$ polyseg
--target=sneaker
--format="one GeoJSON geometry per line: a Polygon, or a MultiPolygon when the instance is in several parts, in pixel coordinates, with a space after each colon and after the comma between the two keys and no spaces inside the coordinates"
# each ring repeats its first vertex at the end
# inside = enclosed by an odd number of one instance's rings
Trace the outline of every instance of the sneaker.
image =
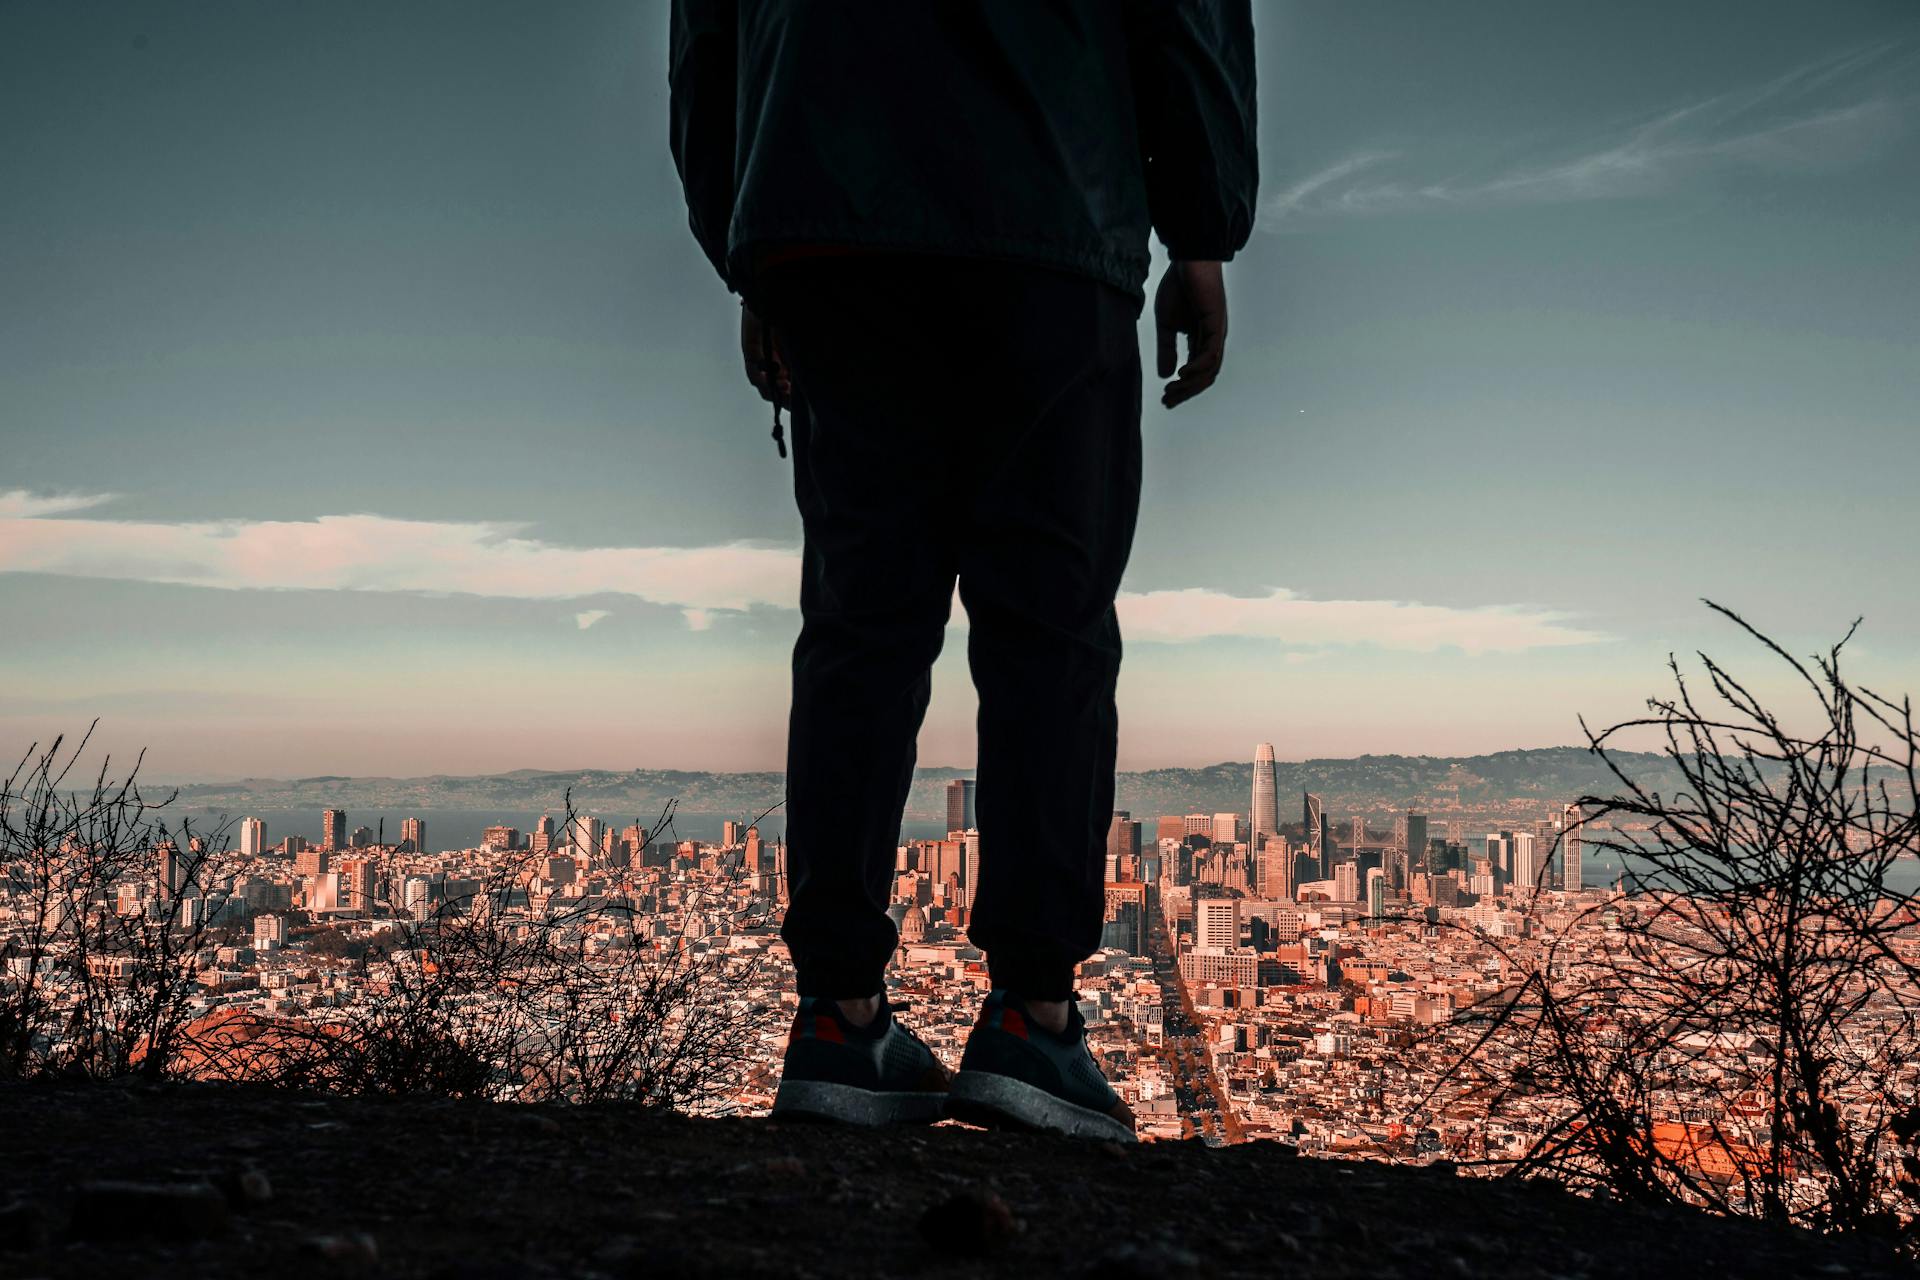
{"type": "Polygon", "coordinates": [[[896,1019],[883,997],[880,1011],[866,1027],[856,1027],[843,1015],[834,999],[802,997],[788,1040],[781,1081],[770,1114],[777,1119],[825,1120],[863,1126],[935,1122],[942,1117],[949,1075],[930,1049],[896,1019]]]}
{"type": "Polygon", "coordinates": [[[1085,1023],[1076,1004],[1069,1003],[1067,1031],[1056,1036],[1033,1020],[1020,996],[994,989],[984,1003],[948,1095],[948,1116],[987,1127],[1017,1127],[1127,1143],[1137,1141],[1133,1115],[1112,1089],[1096,1064],[1086,1040],[1085,1023]]]}

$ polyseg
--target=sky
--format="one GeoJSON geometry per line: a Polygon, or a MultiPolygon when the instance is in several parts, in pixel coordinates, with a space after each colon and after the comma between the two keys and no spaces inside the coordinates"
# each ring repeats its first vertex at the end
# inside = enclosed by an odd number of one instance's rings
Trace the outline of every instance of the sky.
{"type": "MultiPolygon", "coordinates": [[[[168,779],[577,768],[778,769],[783,758],[800,526],[765,408],[739,375],[735,306],[693,243],[666,142],[665,3],[0,2],[0,755],[100,717],[102,742],[168,779]]],[[[1263,740],[1283,759],[1386,753],[1451,754],[1576,743],[1663,689],[1667,654],[1703,648],[1754,674],[1770,668],[1698,602],[1713,597],[1805,653],[1864,617],[1852,668],[1883,690],[1920,692],[1920,619],[1913,493],[1920,455],[1920,7],[1907,0],[1691,0],[1690,4],[1257,0],[1262,214],[1251,244],[1228,268],[1232,325],[1222,382],[1174,413],[1148,396],[1143,514],[1122,595],[1121,768],[1247,760],[1263,740]]],[[[957,606],[919,751],[923,764],[971,764],[974,704],[957,606]]]]}

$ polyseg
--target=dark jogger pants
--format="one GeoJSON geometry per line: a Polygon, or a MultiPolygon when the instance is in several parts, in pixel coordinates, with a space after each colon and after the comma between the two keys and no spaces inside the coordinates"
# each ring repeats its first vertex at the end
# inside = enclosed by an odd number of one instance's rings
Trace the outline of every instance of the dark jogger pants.
{"type": "Polygon", "coordinates": [[[969,938],[986,953],[993,983],[1038,1000],[1067,998],[1076,965],[1098,947],[1104,911],[1104,854],[1113,801],[1117,719],[1114,696],[1122,646],[1113,604],[1134,535],[1141,481],[1141,382],[1134,298],[1088,277],[1002,262],[896,255],[804,259],[781,266],[755,292],[756,307],[776,324],[794,378],[793,469],[804,533],[801,633],[795,648],[786,780],[790,903],[783,928],[803,994],[849,999],[877,993],[898,938],[887,913],[904,804],[956,582],[970,622],[968,659],[979,699],[976,812],[981,842],[979,885],[971,886],[969,938]]]}

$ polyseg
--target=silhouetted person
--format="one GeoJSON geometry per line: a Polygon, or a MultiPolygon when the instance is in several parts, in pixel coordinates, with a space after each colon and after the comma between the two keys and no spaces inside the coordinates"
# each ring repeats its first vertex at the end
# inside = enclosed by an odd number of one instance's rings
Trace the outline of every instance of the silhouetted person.
{"type": "Polygon", "coordinates": [[[1154,297],[1163,405],[1175,406],[1209,388],[1220,370],[1228,324],[1221,265],[1247,242],[1255,211],[1254,64],[1249,0],[675,0],[671,39],[672,143],[697,239],[743,307],[741,341],[750,380],[791,419],[795,492],[804,527],[800,636],[795,647],[786,788],[790,900],[784,926],[801,996],[774,1113],[867,1123],[959,1117],[1131,1140],[1132,1118],[1093,1062],[1073,994],[1074,968],[1098,947],[1104,914],[1104,845],[1113,807],[1120,635],[1113,606],[1135,528],[1141,482],[1141,373],[1136,333],[1154,230],[1173,259],[1154,297]],[[969,660],[978,695],[979,884],[969,886],[969,939],[985,952],[992,987],[953,1081],[886,1004],[883,973],[898,940],[888,909],[903,810],[955,583],[970,620],[969,660]],[[1176,334],[1187,335],[1187,361],[1177,369],[1176,334]]]}

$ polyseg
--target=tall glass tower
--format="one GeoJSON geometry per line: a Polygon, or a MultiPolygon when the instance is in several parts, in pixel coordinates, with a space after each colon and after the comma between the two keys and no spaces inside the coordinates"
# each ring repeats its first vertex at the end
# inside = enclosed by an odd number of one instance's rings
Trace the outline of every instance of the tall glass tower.
{"type": "Polygon", "coordinates": [[[1303,793],[1304,822],[1308,856],[1314,865],[1316,877],[1325,877],[1328,869],[1328,823],[1323,798],[1314,793],[1303,793]]]}
{"type": "Polygon", "coordinates": [[[1261,743],[1256,746],[1253,768],[1250,816],[1252,849],[1260,850],[1265,837],[1277,834],[1279,825],[1276,772],[1274,750],[1272,743],[1261,743]]]}

